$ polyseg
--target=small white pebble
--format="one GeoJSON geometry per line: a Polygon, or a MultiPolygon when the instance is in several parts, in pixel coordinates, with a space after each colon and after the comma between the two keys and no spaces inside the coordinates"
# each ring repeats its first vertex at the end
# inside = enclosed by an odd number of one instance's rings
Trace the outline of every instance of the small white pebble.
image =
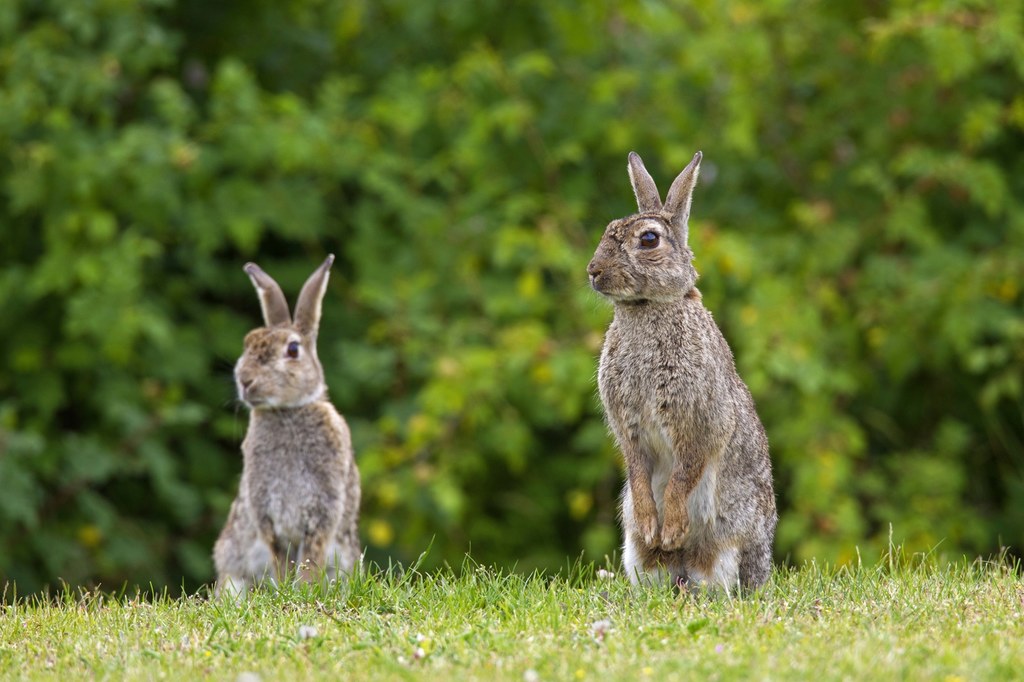
{"type": "Polygon", "coordinates": [[[419,633],[417,633],[415,637],[416,642],[419,643],[423,642],[426,638],[423,634],[419,633]]]}
{"type": "Polygon", "coordinates": [[[425,650],[421,647],[417,647],[413,653],[413,659],[418,661],[423,659],[427,656],[425,650]]]}
{"type": "Polygon", "coordinates": [[[540,677],[536,670],[532,669],[529,669],[524,672],[523,677],[523,682],[540,682],[540,677]]]}
{"type": "Polygon", "coordinates": [[[611,571],[604,569],[598,569],[596,572],[596,577],[600,580],[610,580],[614,578],[615,574],[611,571]]]}
{"type": "Polygon", "coordinates": [[[319,633],[316,627],[307,625],[303,625],[299,627],[298,634],[299,640],[304,640],[313,638],[317,637],[319,633]]]}

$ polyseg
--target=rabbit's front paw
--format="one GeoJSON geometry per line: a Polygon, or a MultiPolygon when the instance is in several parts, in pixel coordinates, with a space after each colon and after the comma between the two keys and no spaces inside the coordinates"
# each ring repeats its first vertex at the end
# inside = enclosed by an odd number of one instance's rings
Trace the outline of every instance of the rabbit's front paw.
{"type": "Polygon", "coordinates": [[[657,511],[652,505],[650,511],[645,513],[638,509],[636,511],[637,533],[645,546],[650,547],[657,547],[657,511]]]}
{"type": "Polygon", "coordinates": [[[649,547],[656,547],[659,534],[659,525],[657,515],[651,515],[646,518],[636,520],[640,535],[645,545],[649,547]]]}
{"type": "Polygon", "coordinates": [[[672,551],[680,549],[684,543],[688,529],[688,515],[684,512],[683,514],[667,516],[661,531],[661,536],[660,545],[663,550],[672,551]]]}

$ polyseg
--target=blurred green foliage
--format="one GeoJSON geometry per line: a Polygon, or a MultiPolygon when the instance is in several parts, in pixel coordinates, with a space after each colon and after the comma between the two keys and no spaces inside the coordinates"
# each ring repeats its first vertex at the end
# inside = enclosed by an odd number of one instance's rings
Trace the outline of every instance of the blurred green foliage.
{"type": "Polygon", "coordinates": [[[326,252],[338,253],[319,343],[334,401],[351,422],[364,484],[363,535],[371,559],[412,559],[431,544],[426,564],[461,563],[461,555],[525,569],[563,565],[567,555],[615,552],[619,458],[603,424],[595,384],[596,358],[611,309],[586,288],[585,266],[607,221],[633,211],[624,158],[638,150],[664,187],[699,147],[706,156],[691,228],[705,299],[731,342],[771,438],[781,512],[777,558],[842,560],[883,547],[890,532],[909,549],[977,553],[1024,546],[1024,16],[1020,0],[853,2],[639,1],[476,3],[394,0],[8,0],[0,5],[0,518],[0,579],[16,580],[22,593],[57,582],[195,587],[213,576],[209,551],[236,488],[246,416],[233,400],[231,369],[245,331],[259,322],[259,304],[239,266],[253,258],[277,277],[291,296],[326,252]]]}

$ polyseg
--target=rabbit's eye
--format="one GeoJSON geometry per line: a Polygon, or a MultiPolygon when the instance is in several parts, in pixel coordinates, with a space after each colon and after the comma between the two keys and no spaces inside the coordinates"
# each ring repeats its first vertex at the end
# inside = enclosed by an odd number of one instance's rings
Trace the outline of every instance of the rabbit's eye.
{"type": "Polygon", "coordinates": [[[294,359],[298,358],[300,346],[299,342],[295,341],[291,341],[287,347],[286,353],[287,357],[294,359]]]}
{"type": "Polygon", "coordinates": [[[647,231],[640,236],[640,244],[641,248],[650,249],[658,246],[660,240],[659,235],[651,231],[647,231]]]}

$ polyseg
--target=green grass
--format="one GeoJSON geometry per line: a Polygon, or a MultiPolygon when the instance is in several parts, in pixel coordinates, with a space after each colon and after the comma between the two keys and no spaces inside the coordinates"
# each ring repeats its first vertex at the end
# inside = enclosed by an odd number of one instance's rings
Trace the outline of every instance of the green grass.
{"type": "Polygon", "coordinates": [[[1024,677],[1024,589],[1019,568],[1002,561],[946,564],[927,559],[834,569],[815,565],[778,570],[764,590],[741,598],[680,594],[671,589],[631,588],[622,577],[600,578],[592,565],[575,565],[553,576],[511,574],[469,564],[462,570],[427,573],[368,571],[339,586],[258,591],[242,603],[208,601],[205,597],[143,599],[67,591],[57,599],[18,599],[0,615],[0,679],[187,679],[260,680],[295,679],[587,680],[700,679],[1011,679],[1024,677]]]}

